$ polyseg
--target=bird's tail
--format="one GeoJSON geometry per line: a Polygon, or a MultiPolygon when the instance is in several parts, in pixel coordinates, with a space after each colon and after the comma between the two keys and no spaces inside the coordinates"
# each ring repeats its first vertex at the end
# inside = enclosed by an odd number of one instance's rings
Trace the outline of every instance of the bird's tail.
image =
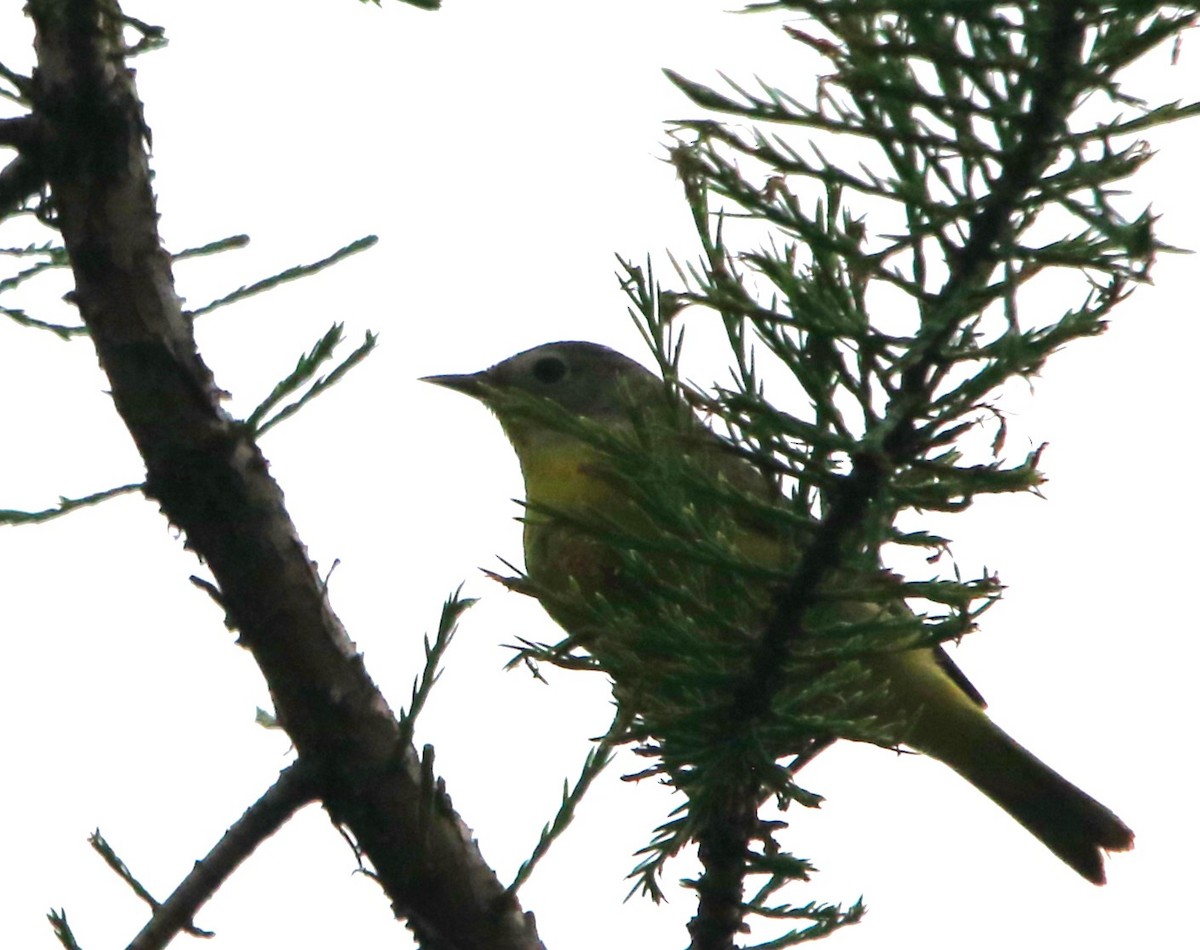
{"type": "Polygon", "coordinates": [[[879,657],[872,662],[875,675],[888,683],[890,699],[883,712],[909,725],[902,737],[905,744],[947,764],[1006,811],[1069,866],[1095,885],[1105,883],[1104,852],[1129,850],[1133,845],[1133,833],[1115,814],[1047,766],[990,720],[976,691],[940,650],[916,650],[879,657]]]}
{"type": "Polygon", "coordinates": [[[1114,813],[1046,765],[984,717],[974,738],[976,747],[970,755],[940,756],[935,749],[924,750],[945,762],[1006,811],[1063,861],[1091,883],[1105,884],[1104,852],[1129,850],[1133,846],[1134,834],[1114,813]]]}

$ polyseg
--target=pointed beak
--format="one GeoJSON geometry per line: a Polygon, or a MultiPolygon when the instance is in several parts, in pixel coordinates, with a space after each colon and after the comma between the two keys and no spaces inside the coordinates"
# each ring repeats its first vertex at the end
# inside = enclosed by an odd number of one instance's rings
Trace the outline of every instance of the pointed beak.
{"type": "Polygon", "coordinates": [[[483,399],[487,375],[484,371],[472,374],[452,374],[423,377],[419,381],[435,384],[467,395],[477,399],[483,399]]]}

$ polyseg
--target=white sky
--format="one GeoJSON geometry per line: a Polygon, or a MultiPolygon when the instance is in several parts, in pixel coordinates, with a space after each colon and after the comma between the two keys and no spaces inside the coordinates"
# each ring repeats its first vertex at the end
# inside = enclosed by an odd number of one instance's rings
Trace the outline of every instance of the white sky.
{"type": "MultiPolygon", "coordinates": [[[[380,350],[335,391],[265,438],[264,448],[314,560],[333,573],[332,601],[394,707],[403,705],[443,597],[461,582],[483,601],[467,614],[417,738],[437,745],[437,767],[486,856],[508,880],[610,715],[603,683],[557,674],[550,689],[500,668],[515,637],[554,638],[538,607],[487,582],[477,568],[519,558],[518,471],[494,419],[467,399],[417,384],[422,374],[471,371],[550,339],[595,339],[646,359],[616,286],[613,253],[694,256],[683,198],[662,158],[662,120],[696,113],[658,72],[665,65],[702,80],[759,75],[804,96],[815,70],[767,17],[730,16],[715,2],[616,0],[585,16],[576,4],[450,0],[442,13],[341,1],[158,3],[128,5],[127,13],[167,27],[171,47],[136,63],[153,141],[163,236],[174,250],[244,231],[254,238],[249,250],[178,267],[178,289],[191,306],[372,232],[380,246],[324,275],[204,318],[198,340],[235,413],[245,413],[335,319],[356,343],[367,329],[381,332],[380,350]]],[[[833,939],[843,948],[1117,946],[1181,946],[1199,839],[1190,767],[1196,646],[1191,382],[1197,345],[1194,258],[1172,256],[1116,315],[1110,333],[1058,355],[1030,393],[1008,392],[1013,459],[1045,440],[1046,496],[993,499],[947,525],[963,570],[998,569],[1009,593],[956,656],[989,700],[995,718],[1040,756],[1120,814],[1137,832],[1137,849],[1110,862],[1108,888],[1084,884],[993,805],[938,763],[842,745],[806,771],[805,785],[829,797],[821,811],[796,814],[784,841],[823,870],[794,900],[868,901],[866,923],[833,939]]],[[[200,567],[151,504],[132,496],[43,527],[0,530],[6,778],[0,793],[6,827],[0,928],[7,946],[55,947],[43,913],[63,906],[85,947],[123,946],[145,921],[143,908],[89,850],[84,838],[97,825],[154,894],[163,897],[288,761],[286,738],[254,725],[254,707],[270,702],[251,658],[233,644],[215,607],[187,581],[200,567]]],[[[107,396],[90,347],[0,324],[0,398],[3,402],[0,507],[34,508],[142,477],[140,464],[107,396]]],[[[320,812],[310,808],[256,854],[198,918],[223,947],[406,945],[385,901],[320,812]]],[[[614,768],[522,894],[549,948],[679,947],[693,902],[682,892],[664,909],[624,897],[634,853],[675,802],[660,789],[621,783],[614,768]]],[[[1197,245],[1194,125],[1155,135],[1159,155],[1133,189],[1162,216],[1161,236],[1179,246],[1197,245]]],[[[1163,101],[1200,89],[1194,36],[1175,67],[1164,49],[1149,56],[1132,91],[1163,101]]],[[[0,12],[0,59],[27,68],[32,28],[11,3],[0,12]]]]}

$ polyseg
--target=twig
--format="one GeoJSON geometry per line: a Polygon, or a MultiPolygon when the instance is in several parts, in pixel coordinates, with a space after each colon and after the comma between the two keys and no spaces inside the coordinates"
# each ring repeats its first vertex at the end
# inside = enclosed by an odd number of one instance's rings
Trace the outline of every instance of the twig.
{"type": "Polygon", "coordinates": [[[204,858],[196,863],[192,870],[165,901],[157,905],[150,920],[128,946],[128,950],[161,950],[181,931],[194,930],[192,922],[195,915],[240,864],[302,807],[317,798],[318,786],[314,769],[299,761],[283,770],[274,784],[232,825],[204,858]]]}

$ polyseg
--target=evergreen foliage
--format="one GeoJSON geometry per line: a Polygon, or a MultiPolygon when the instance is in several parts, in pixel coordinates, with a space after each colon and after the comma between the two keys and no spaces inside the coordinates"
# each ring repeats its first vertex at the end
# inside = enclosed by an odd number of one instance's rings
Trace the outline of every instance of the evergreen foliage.
{"type": "MultiPolygon", "coordinates": [[[[1197,113],[1197,103],[1146,104],[1122,88],[1119,71],[1145,53],[1179,37],[1195,20],[1195,9],[1134,3],[812,2],[757,6],[801,15],[784,29],[799,45],[823,56],[828,68],[807,98],[759,82],[753,89],[726,78],[722,91],[670,72],[669,77],[699,108],[725,116],[679,122],[670,152],[695,223],[701,258],[677,265],[678,285],[664,290],[649,267],[622,260],[622,281],[639,324],[674,395],[703,412],[729,445],[776,483],[786,508],[653,447],[678,426],[645,412],[625,439],[547,407],[522,409],[597,446],[655,530],[630,532],[601,516],[582,526],[623,553],[621,569],[647,596],[591,601],[588,625],[623,633],[583,647],[576,641],[524,646],[524,659],[606,670],[629,717],[625,739],[651,760],[646,772],[677,786],[687,798],[658,830],[634,873],[641,890],[657,899],[668,860],[694,841],[704,867],[692,933],[694,947],[725,946],[750,918],[789,922],[790,930],[759,946],[786,947],[858,921],[864,909],[779,903],[783,885],[808,879],[810,864],[788,853],[761,806],[821,801],[795,783],[794,774],[835,736],[894,743],[894,725],[874,720],[854,659],[865,654],[961,637],[1000,593],[993,576],[906,578],[882,570],[888,543],[945,551],[948,539],[898,526],[906,512],[963,511],[980,495],[1037,490],[1039,449],[1011,462],[1004,456],[1005,421],[992,402],[1004,384],[1034,375],[1066,343],[1103,332],[1110,313],[1147,275],[1161,244],[1149,209],[1131,205],[1117,186],[1149,160],[1144,131],[1197,113]],[[729,345],[736,385],[699,387],[679,379],[683,327],[719,321],[729,345]],[[795,563],[775,577],[776,597],[762,604],[763,567],[736,542],[745,527],[773,519],[795,546],[795,563]],[[801,392],[799,403],[773,398],[772,390],[801,392]],[[752,649],[736,630],[756,631],[752,649]]],[[[520,576],[509,580],[515,588],[551,598],[520,576]]]]}

